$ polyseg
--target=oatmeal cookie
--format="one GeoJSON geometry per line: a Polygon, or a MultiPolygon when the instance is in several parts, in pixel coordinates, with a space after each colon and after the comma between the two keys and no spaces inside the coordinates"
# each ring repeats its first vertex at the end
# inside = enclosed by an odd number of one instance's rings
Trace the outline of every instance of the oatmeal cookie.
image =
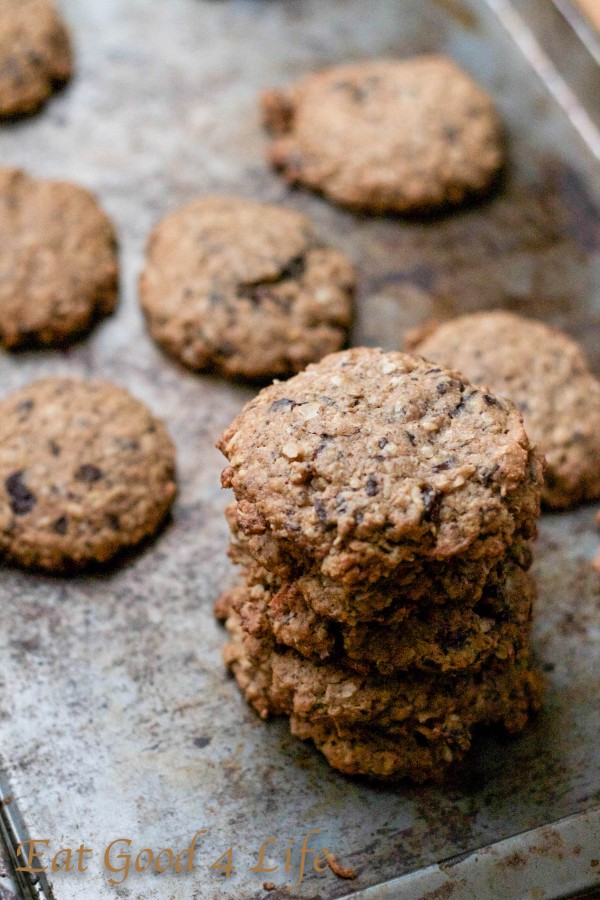
{"type": "Polygon", "coordinates": [[[467,197],[487,191],[505,160],[501,122],[490,97],[452,61],[440,56],[423,56],[405,60],[381,60],[339,66],[306,77],[288,90],[268,91],[262,97],[263,120],[274,136],[267,155],[272,165],[282,170],[287,180],[320,191],[333,201],[352,208],[377,212],[392,211],[402,213],[460,203],[467,197]]]}
{"type": "Polygon", "coordinates": [[[480,544],[486,556],[491,544],[499,556],[521,535],[533,534],[539,512],[543,462],[529,442],[520,414],[513,404],[469,383],[461,374],[429,363],[418,357],[370,348],[357,348],[331,355],[286,382],[268,386],[248,403],[219,439],[218,446],[230,462],[222,476],[223,487],[232,488],[243,512],[251,511],[251,517],[237,520],[245,534],[269,534],[301,567],[312,559],[323,576],[352,583],[388,576],[402,564],[449,559],[467,551],[476,554],[480,544]]]}
{"type": "Polygon", "coordinates": [[[116,237],[112,223],[89,192],[74,184],[35,179],[16,169],[0,169],[0,344],[11,350],[33,345],[56,346],[81,336],[97,320],[113,311],[118,297],[118,263],[116,237]]]}
{"type": "Polygon", "coordinates": [[[308,219],[290,210],[237,198],[209,197],[198,200],[171,214],[156,226],[149,240],[146,266],[140,281],[141,303],[154,339],[168,352],[193,370],[213,370],[229,377],[262,381],[295,373],[345,344],[351,320],[355,274],[347,257],[321,243],[308,219]]]}
{"type": "Polygon", "coordinates": [[[168,513],[176,492],[174,447],[162,423],[153,417],[144,404],[116,385],[70,377],[52,377],[32,384],[0,400],[0,554],[7,562],[58,573],[105,561],[154,534],[168,513]]]}
{"type": "Polygon", "coordinates": [[[532,577],[515,566],[507,566],[502,582],[487,590],[478,604],[471,609],[457,604],[419,609],[409,606],[399,608],[403,615],[396,615],[392,621],[360,623],[357,627],[339,623],[315,613],[295,583],[270,584],[266,572],[255,571],[247,581],[222,596],[217,603],[216,612],[224,620],[232,611],[238,614],[242,626],[247,633],[265,641],[271,638],[278,644],[295,650],[307,659],[331,661],[360,672],[387,675],[409,669],[444,672],[478,671],[493,657],[502,660],[512,659],[526,644],[529,632],[535,587],[532,577]]]}
{"type": "Polygon", "coordinates": [[[72,70],[72,54],[68,32],[53,3],[48,0],[0,0],[0,118],[29,114],[35,111],[47,101],[54,89],[69,80],[72,70]]]}
{"type": "Polygon", "coordinates": [[[411,350],[441,365],[459,369],[473,384],[484,385],[496,394],[510,398],[521,411],[528,435],[548,461],[542,498],[549,508],[564,508],[600,497],[600,382],[590,371],[582,350],[568,335],[541,322],[503,311],[490,311],[463,316],[413,334],[406,340],[411,350]]]}

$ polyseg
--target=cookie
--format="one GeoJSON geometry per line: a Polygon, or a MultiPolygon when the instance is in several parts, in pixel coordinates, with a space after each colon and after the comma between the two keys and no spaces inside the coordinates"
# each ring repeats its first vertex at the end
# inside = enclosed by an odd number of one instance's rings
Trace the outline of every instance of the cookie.
{"type": "Polygon", "coordinates": [[[322,575],[315,566],[298,566],[266,533],[247,536],[238,525],[239,503],[228,506],[227,515],[232,533],[229,555],[233,563],[242,567],[247,573],[258,567],[264,577],[269,576],[271,584],[282,581],[293,582],[311,608],[318,614],[350,625],[375,620],[397,623],[403,620],[407,606],[415,608],[450,602],[460,603],[464,608],[474,606],[480,599],[484,590],[503,582],[507,562],[527,571],[531,564],[531,542],[519,533],[507,550],[496,540],[478,541],[472,550],[455,556],[451,560],[405,563],[389,576],[370,583],[367,574],[361,583],[343,583],[322,575]]]}
{"type": "Polygon", "coordinates": [[[221,597],[217,605],[217,614],[223,619],[236,612],[244,630],[262,641],[273,639],[276,644],[291,648],[308,659],[339,663],[358,672],[386,675],[410,669],[442,672],[478,671],[491,659],[510,660],[525,646],[528,636],[535,589],[533,578],[515,566],[508,566],[502,583],[490,588],[475,607],[465,609],[462,604],[416,609],[405,605],[400,621],[370,622],[351,627],[320,616],[310,607],[295,583],[269,584],[268,573],[256,570],[247,581],[221,597]]]}
{"type": "Polygon", "coordinates": [[[0,117],[11,117],[32,113],[45,103],[55,88],[69,80],[72,69],[72,55],[68,32],[53,3],[48,0],[0,0],[0,117]]]}
{"type": "MultiPolygon", "coordinates": [[[[523,697],[520,686],[542,679],[528,668],[528,652],[524,649],[516,660],[506,663],[495,662],[476,673],[453,676],[405,673],[402,678],[381,678],[357,673],[329,663],[314,663],[289,650],[274,649],[271,641],[262,641],[245,631],[238,615],[232,611],[226,623],[232,639],[224,648],[224,656],[246,698],[263,719],[273,715],[289,715],[314,724],[332,723],[343,730],[372,728],[393,735],[419,735],[426,741],[438,741],[453,725],[470,729],[477,724],[488,724],[510,718],[516,706],[521,708],[523,697]]],[[[523,728],[526,719],[518,724],[523,728]]]]}
{"type": "Polygon", "coordinates": [[[292,374],[344,345],[350,327],[355,276],[351,264],[341,253],[323,245],[308,219],[290,210],[236,198],[204,197],[169,215],[153,229],[148,245],[146,265],[140,280],[141,303],[153,338],[169,353],[194,370],[212,370],[229,377],[263,381],[292,374]]]}
{"type": "Polygon", "coordinates": [[[440,56],[423,56],[405,60],[381,60],[344,65],[309,75],[287,90],[266,92],[262,99],[263,121],[274,137],[268,152],[269,162],[283,172],[289,183],[299,183],[320,192],[332,200],[347,207],[375,212],[405,212],[437,208],[488,191],[504,161],[502,127],[491,99],[476,83],[450,60],[440,56]]]}
{"type": "Polygon", "coordinates": [[[291,733],[302,739],[312,740],[333,768],[348,775],[395,781],[407,778],[417,783],[442,781],[450,767],[460,762],[471,747],[474,729],[483,726],[500,726],[511,736],[525,729],[531,713],[540,710],[544,687],[544,678],[539,672],[524,668],[509,671],[490,685],[485,702],[477,702],[467,718],[452,713],[442,721],[431,723],[423,713],[423,726],[391,733],[374,728],[348,728],[335,721],[324,718],[315,721],[295,715],[290,716],[291,733]]]}
{"type": "Polygon", "coordinates": [[[113,311],[117,301],[118,261],[115,232],[110,221],[93,196],[81,187],[68,183],[35,179],[16,169],[0,169],[0,344],[9,349],[35,345],[58,346],[80,336],[99,319],[113,311]]]}
{"type": "Polygon", "coordinates": [[[230,462],[222,476],[222,484],[252,508],[252,524],[237,520],[246,533],[269,533],[301,567],[313,560],[323,576],[354,583],[391,575],[400,565],[449,559],[467,551],[476,553],[478,544],[492,543],[501,554],[521,534],[533,534],[539,510],[543,463],[528,441],[520,414],[513,404],[469,383],[458,372],[446,370],[417,357],[370,348],[358,348],[331,355],[286,382],[265,387],[242,411],[222,435],[217,445],[230,462]]]}
{"type": "Polygon", "coordinates": [[[116,385],[70,377],[52,377],[32,384],[0,400],[0,554],[7,562],[51,572],[61,572],[107,561],[155,533],[167,515],[176,494],[174,447],[162,423],[153,417],[144,404],[116,385]]]}
{"type": "Polygon", "coordinates": [[[410,335],[407,342],[411,350],[441,365],[459,369],[475,384],[487,386],[493,393],[510,398],[522,412],[527,433],[548,461],[542,498],[548,507],[560,509],[600,497],[600,382],[590,371],[582,350],[568,335],[541,322],[502,311],[491,311],[464,316],[410,335]]]}

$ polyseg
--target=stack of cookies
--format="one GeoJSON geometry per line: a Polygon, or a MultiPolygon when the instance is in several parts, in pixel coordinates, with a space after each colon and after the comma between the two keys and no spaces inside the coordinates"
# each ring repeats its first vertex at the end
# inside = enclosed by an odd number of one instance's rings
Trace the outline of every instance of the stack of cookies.
{"type": "Polygon", "coordinates": [[[439,777],[469,749],[476,726],[502,724],[511,734],[524,728],[530,710],[540,704],[541,678],[530,666],[528,640],[535,587],[527,570],[540,505],[543,465],[525,432],[515,405],[467,382],[462,375],[410,355],[358,348],[330,355],[286,382],[270,385],[251,401],[223,434],[218,445],[229,461],[221,481],[236,494],[228,515],[232,533],[231,558],[243,568],[243,583],[218,599],[217,612],[231,634],[224,656],[246,697],[261,716],[288,715],[293,733],[313,741],[335,768],[350,774],[421,781],[439,777]]]}

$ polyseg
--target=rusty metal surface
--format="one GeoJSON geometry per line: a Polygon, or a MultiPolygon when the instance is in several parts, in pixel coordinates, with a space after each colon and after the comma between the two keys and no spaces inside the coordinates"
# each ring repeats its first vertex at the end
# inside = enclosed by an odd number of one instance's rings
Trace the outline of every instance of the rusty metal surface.
{"type": "MultiPolygon", "coordinates": [[[[600,580],[589,564],[600,543],[591,508],[543,519],[536,563],[540,589],[535,636],[536,650],[549,675],[548,701],[538,721],[517,741],[486,736],[463,770],[444,788],[374,787],[338,776],[311,748],[288,736],[285,723],[259,723],[226,676],[219,657],[224,635],[212,619],[212,600],[233,575],[226,558],[225,493],[219,490],[220,459],[213,440],[251,394],[249,390],[184,372],[153,348],[136,306],[135,285],[148,229],[162,214],[203,191],[222,191],[289,204],[310,214],[325,237],[351,254],[361,272],[355,342],[397,347],[403,331],[432,317],[503,305],[556,323],[580,338],[600,372],[599,163],[497,17],[498,3],[469,0],[250,0],[63,0],[79,52],[76,79],[39,117],[0,129],[0,163],[27,166],[34,174],[78,180],[98,193],[121,233],[124,290],[120,310],[88,339],[68,352],[0,357],[2,392],[48,373],[70,371],[107,377],[128,386],[166,420],[179,449],[181,491],[172,523],[152,547],[114,572],[67,581],[4,570],[0,582],[0,753],[10,789],[30,836],[50,840],[50,853],[85,842],[94,852],[85,873],[48,873],[55,900],[171,900],[252,900],[262,896],[328,900],[351,895],[452,857],[570,816],[588,813],[600,804],[600,580]],[[508,126],[511,165],[497,196],[477,207],[424,223],[352,216],[307,193],[290,194],[265,166],[255,100],[259,88],[285,83],[316,67],[354,58],[438,49],[456,58],[493,92],[508,126]],[[103,850],[115,838],[129,838],[135,855],[143,847],[183,849],[205,827],[192,874],[132,874],[121,887],[110,886],[103,850]],[[298,878],[297,849],[307,831],[318,829],[311,846],[329,848],[358,874],[352,883],[309,868],[300,888],[286,891],[298,878]],[[276,873],[252,873],[262,840],[278,837],[265,857],[276,873]],[[235,869],[230,878],[209,866],[231,846],[235,869]],[[286,848],[295,839],[290,873],[283,869],[286,848]],[[278,889],[266,895],[262,882],[273,881],[278,889]]],[[[585,887],[600,879],[587,845],[569,854],[586,865],[585,887]]],[[[431,897],[462,896],[458,884],[433,886],[431,897]]],[[[540,866],[537,896],[552,896],[552,885],[540,866]]],[[[397,885],[365,896],[405,896],[397,885]]]]}

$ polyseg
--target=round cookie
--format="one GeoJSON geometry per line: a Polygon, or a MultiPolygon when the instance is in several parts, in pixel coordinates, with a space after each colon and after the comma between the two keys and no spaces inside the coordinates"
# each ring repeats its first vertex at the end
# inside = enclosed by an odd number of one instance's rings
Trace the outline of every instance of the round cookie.
{"type": "Polygon", "coordinates": [[[411,350],[442,365],[458,369],[475,384],[487,386],[494,393],[510,398],[521,411],[528,435],[548,461],[542,499],[550,508],[564,508],[581,502],[600,498],[600,382],[590,371],[582,350],[568,335],[541,322],[502,311],[493,311],[468,315],[413,333],[406,342],[411,350]]]}
{"type": "Polygon", "coordinates": [[[0,173],[0,344],[10,349],[33,345],[58,346],[81,335],[98,319],[112,312],[117,302],[118,263],[116,238],[112,224],[93,196],[83,188],[69,183],[34,179],[17,169],[2,169],[0,173]]]}
{"type": "Polygon", "coordinates": [[[254,510],[251,524],[237,521],[246,533],[270,532],[305,567],[309,558],[317,563],[322,576],[356,582],[386,576],[403,564],[448,559],[489,541],[499,556],[521,533],[533,534],[539,510],[542,462],[529,443],[519,412],[512,404],[466,382],[459,373],[442,369],[417,357],[370,348],[357,348],[331,355],[288,381],[264,388],[242,411],[222,435],[217,445],[230,461],[222,476],[223,487],[232,487],[238,501],[246,501],[254,510]]]}
{"type": "MultiPolygon", "coordinates": [[[[228,554],[233,563],[241,566],[252,578],[252,571],[257,568],[273,583],[284,581],[293,583],[302,594],[306,602],[317,614],[354,626],[361,622],[379,620],[396,624],[403,621],[406,607],[418,607],[455,602],[465,608],[474,606],[481,598],[483,591],[502,583],[507,563],[528,570],[532,562],[530,542],[519,533],[507,550],[496,538],[478,541],[473,548],[455,556],[450,560],[406,563],[392,572],[389,577],[370,582],[367,574],[358,582],[336,581],[319,573],[317,566],[301,567],[291,559],[289,554],[265,533],[246,535],[238,523],[239,504],[233,503],[225,511],[232,532],[228,554]]],[[[248,519],[244,514],[239,520],[248,528],[248,519]]]]}
{"type": "Polygon", "coordinates": [[[525,648],[515,662],[490,664],[479,673],[453,676],[406,673],[399,679],[369,677],[329,663],[316,663],[304,659],[292,650],[275,650],[272,641],[257,638],[246,631],[238,614],[232,611],[226,623],[232,639],[224,648],[224,657],[246,698],[263,719],[273,715],[289,715],[315,725],[330,723],[342,730],[353,730],[358,736],[364,728],[384,730],[388,736],[414,734],[434,743],[457,728],[471,730],[473,726],[511,719],[519,711],[513,730],[524,728],[531,699],[530,686],[537,685],[536,695],[539,700],[543,678],[528,668],[528,654],[525,648]]]}
{"type": "Polygon", "coordinates": [[[345,344],[352,315],[352,300],[355,278],[351,263],[339,252],[322,245],[308,219],[290,210],[236,198],[208,197],[199,199],[166,217],[155,227],[149,240],[146,265],[140,280],[141,303],[153,338],[169,353],[194,370],[213,370],[229,377],[263,381],[292,374],[345,344]]]}
{"type": "Polygon", "coordinates": [[[32,113],[44,104],[56,87],[69,80],[72,69],[72,55],[68,32],[51,0],[0,0],[0,118],[32,113]]]}
{"type": "Polygon", "coordinates": [[[485,687],[466,717],[450,713],[444,720],[428,724],[424,715],[424,725],[413,730],[401,729],[392,733],[372,727],[348,727],[326,717],[312,720],[294,714],[290,716],[291,733],[302,739],[312,740],[333,768],[348,775],[395,781],[406,778],[418,783],[442,781],[450,766],[458,764],[470,749],[475,728],[483,726],[501,726],[511,736],[525,729],[531,712],[540,710],[544,687],[544,678],[537,670],[517,669],[507,672],[485,687]]]}
{"type": "Polygon", "coordinates": [[[268,573],[258,570],[251,574],[247,581],[222,596],[217,603],[216,612],[222,619],[233,611],[237,613],[246,632],[262,640],[274,639],[276,643],[293,649],[308,659],[336,662],[360,672],[387,675],[409,669],[445,672],[478,671],[492,659],[510,660],[525,646],[528,637],[535,586],[532,577],[514,566],[507,566],[503,583],[486,590],[481,601],[472,609],[457,605],[427,608],[418,611],[408,605],[400,622],[371,623],[349,626],[315,614],[295,583],[269,584],[268,573]]]}
{"type": "Polygon", "coordinates": [[[12,563],[56,573],[106,561],[155,533],[165,518],[176,495],[174,447],[162,423],[155,419],[144,405],[120,387],[107,383],[68,377],[55,377],[36,382],[0,400],[0,556],[12,563]]]}
{"type": "Polygon", "coordinates": [[[487,191],[502,165],[504,156],[501,124],[491,99],[476,83],[450,60],[440,56],[423,56],[405,60],[382,60],[345,65],[309,75],[288,90],[266,92],[261,100],[265,126],[275,135],[269,150],[269,162],[283,171],[288,181],[320,191],[333,201],[352,208],[376,212],[392,211],[403,213],[459,203],[467,197],[487,191]]]}

